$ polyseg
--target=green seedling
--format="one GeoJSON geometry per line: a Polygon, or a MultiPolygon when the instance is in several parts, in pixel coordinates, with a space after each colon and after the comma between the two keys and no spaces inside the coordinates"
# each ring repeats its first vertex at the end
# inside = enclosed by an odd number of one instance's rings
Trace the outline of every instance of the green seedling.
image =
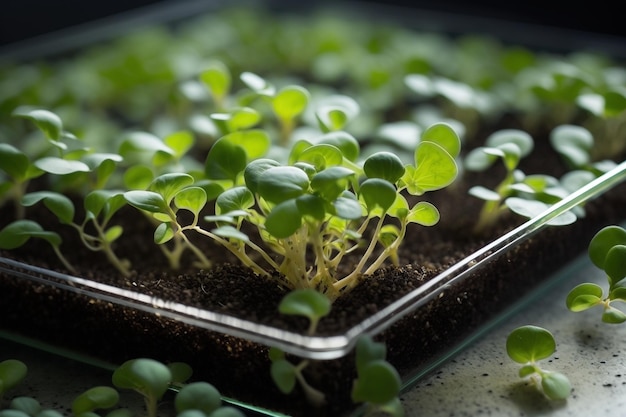
{"type": "Polygon", "coordinates": [[[37,222],[30,220],[23,219],[14,221],[3,228],[0,232],[0,248],[9,250],[18,248],[22,246],[32,238],[42,239],[50,244],[55,253],[58,258],[69,271],[75,273],[76,271],[72,264],[64,256],[60,248],[62,240],[59,234],[53,231],[47,231],[37,222]]]}
{"type": "Polygon", "coordinates": [[[626,322],[626,314],[612,305],[616,302],[626,302],[626,230],[622,227],[615,225],[609,225],[597,232],[591,240],[588,249],[588,255],[594,265],[605,272],[608,283],[608,290],[606,296],[601,285],[593,283],[582,283],[578,285],[569,292],[566,301],[567,308],[574,312],[584,311],[596,306],[603,306],[602,322],[616,324],[626,322]]]}
{"type": "Polygon", "coordinates": [[[458,172],[455,159],[460,149],[459,137],[447,124],[436,124],[424,131],[414,154],[414,163],[405,165],[391,152],[380,152],[370,156],[361,164],[357,163],[359,148],[355,138],[344,132],[329,132],[313,144],[305,141],[298,142],[292,149],[288,164],[260,157],[269,145],[269,139],[246,132],[235,132],[219,139],[208,154],[205,173],[208,181],[195,182],[193,176],[181,173],[165,174],[155,178],[146,191],[132,190],[123,194],[129,204],[150,214],[161,223],[155,231],[155,242],[162,244],[179,235],[201,260],[204,256],[186,240],[185,231],[194,231],[212,239],[230,251],[244,264],[259,274],[271,276],[267,268],[280,272],[290,288],[315,288],[333,298],[345,289],[353,287],[362,274],[371,274],[389,258],[397,260],[397,251],[411,222],[430,227],[439,221],[439,213],[433,204],[421,201],[410,206],[403,192],[416,196],[445,187],[454,181],[458,172]],[[334,276],[342,259],[363,247],[364,253],[358,264],[343,278],[334,276]],[[215,199],[214,215],[204,216],[203,220],[216,226],[210,230],[199,223],[201,213],[209,199],[215,199]],[[176,214],[181,208],[193,213],[193,220],[188,224],[180,224],[176,214]],[[307,254],[310,249],[316,258],[313,265],[308,265],[307,254]],[[256,228],[258,235],[253,237],[245,226],[256,228]],[[249,248],[255,253],[255,259],[247,252],[249,248]]]}
{"type": "Polygon", "coordinates": [[[117,405],[119,401],[119,392],[114,388],[107,386],[95,386],[83,392],[75,398],[72,404],[72,412],[75,417],[83,416],[81,417],[91,416],[95,410],[102,409],[108,409],[117,405]]]}
{"type": "MultiPolygon", "coordinates": [[[[305,378],[304,371],[309,364],[309,360],[301,360],[297,365],[290,362],[284,351],[272,346],[269,352],[271,363],[270,373],[273,380],[282,393],[289,394],[295,389],[296,383],[299,383],[310,403],[318,407],[325,403],[325,397],[323,393],[309,384],[305,378]]],[[[293,290],[284,297],[279,305],[279,311],[284,314],[302,316],[308,318],[310,323],[308,333],[314,334],[320,319],[328,314],[331,309],[331,304],[328,298],[322,294],[312,289],[293,290]]]]}
{"type": "Polygon", "coordinates": [[[172,374],[169,368],[164,364],[158,361],[147,358],[139,358],[126,361],[117,368],[115,370],[112,376],[112,382],[115,387],[119,389],[128,389],[136,391],[143,396],[147,412],[148,417],[156,417],[158,402],[163,396],[170,386],[172,379],[172,374]]]}
{"type": "Polygon", "coordinates": [[[82,221],[76,222],[75,217],[76,210],[73,202],[69,198],[62,194],[50,191],[38,191],[26,194],[22,200],[22,204],[27,207],[40,203],[44,204],[58,219],[60,223],[72,227],[77,231],[82,242],[89,250],[103,252],[111,264],[117,268],[125,276],[130,276],[130,264],[128,260],[119,258],[113,250],[113,244],[123,233],[123,228],[118,225],[109,225],[115,213],[127,204],[120,191],[110,190],[94,190],[86,195],[84,201],[85,216],[82,221]]]}
{"type": "Polygon", "coordinates": [[[397,370],[386,359],[386,347],[384,343],[375,342],[371,336],[365,334],[359,338],[356,347],[356,361],[357,377],[353,384],[351,396],[354,403],[364,403],[366,407],[365,415],[380,415],[380,413],[397,417],[404,417],[404,410],[399,399],[399,395],[402,383],[397,370]]]}
{"type": "Polygon", "coordinates": [[[25,363],[19,360],[13,359],[8,359],[0,362],[0,405],[5,393],[19,385],[26,377],[28,372],[28,369],[25,363]]]}
{"type": "Polygon", "coordinates": [[[561,373],[545,370],[539,366],[538,361],[548,358],[556,351],[556,343],[552,334],[547,330],[538,326],[526,325],[515,329],[508,335],[506,343],[506,348],[508,356],[514,361],[522,365],[518,373],[521,378],[529,379],[533,385],[534,384],[551,400],[564,400],[571,394],[571,384],[568,378],[561,373]]]}
{"type": "MultiPolygon", "coordinates": [[[[531,218],[546,210],[551,205],[563,198],[566,194],[558,180],[550,176],[540,174],[526,175],[518,167],[521,159],[529,155],[534,147],[534,142],[532,138],[527,132],[515,129],[507,129],[498,131],[490,135],[486,140],[485,146],[478,147],[469,152],[464,161],[466,168],[471,171],[483,171],[489,168],[499,159],[503,162],[506,171],[505,178],[492,190],[480,185],[471,187],[468,192],[473,196],[485,201],[474,229],[475,233],[480,234],[492,227],[505,211],[510,210],[520,215],[531,218]]],[[[563,225],[570,224],[576,220],[576,215],[571,212],[566,212],[549,221],[550,225],[563,225]]]]}
{"type": "Polygon", "coordinates": [[[223,404],[220,393],[211,383],[201,382],[193,382],[185,385],[177,392],[174,402],[177,416],[190,417],[246,417],[241,411],[231,406],[223,404]]]}

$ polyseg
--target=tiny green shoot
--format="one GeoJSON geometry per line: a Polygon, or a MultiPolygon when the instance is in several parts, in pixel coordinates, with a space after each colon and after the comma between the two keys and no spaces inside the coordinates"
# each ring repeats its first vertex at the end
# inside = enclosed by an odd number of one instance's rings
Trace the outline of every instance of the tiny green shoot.
{"type": "Polygon", "coordinates": [[[551,400],[564,400],[571,394],[571,384],[568,378],[561,373],[552,371],[545,370],[539,366],[538,362],[551,356],[556,351],[556,343],[552,334],[547,329],[532,325],[527,325],[516,328],[507,336],[506,344],[507,355],[514,361],[522,365],[518,373],[521,378],[527,379],[539,389],[551,400]]]}
{"type": "Polygon", "coordinates": [[[626,302],[626,231],[623,227],[615,225],[609,225],[598,231],[590,241],[588,249],[588,255],[594,265],[605,272],[608,283],[608,290],[606,296],[601,285],[587,282],[579,284],[569,292],[566,301],[567,308],[574,312],[581,312],[596,306],[603,306],[602,321],[606,323],[617,324],[626,322],[626,313],[616,308],[612,303],[619,302],[626,302]]]}

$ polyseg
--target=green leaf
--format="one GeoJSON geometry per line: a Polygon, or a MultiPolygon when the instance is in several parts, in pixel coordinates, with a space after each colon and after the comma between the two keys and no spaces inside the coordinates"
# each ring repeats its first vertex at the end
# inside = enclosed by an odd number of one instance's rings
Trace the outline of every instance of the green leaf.
{"type": "Polygon", "coordinates": [[[137,165],[129,167],[124,173],[123,178],[124,185],[129,189],[135,189],[140,190],[147,189],[154,178],[154,175],[152,169],[145,165],[137,165]]]}
{"type": "Polygon", "coordinates": [[[279,305],[279,312],[283,314],[292,315],[296,315],[305,317],[312,321],[317,321],[321,318],[329,314],[331,307],[331,302],[329,298],[323,294],[313,289],[298,289],[290,292],[282,299],[279,305]]]}
{"type": "Polygon", "coordinates": [[[173,151],[175,157],[179,159],[187,153],[193,147],[194,143],[194,136],[188,131],[178,131],[168,134],[163,140],[164,144],[173,151]]]}
{"type": "Polygon", "coordinates": [[[72,404],[72,413],[77,416],[83,413],[87,413],[99,409],[106,409],[115,406],[119,400],[119,395],[118,391],[111,387],[105,386],[97,386],[87,390],[75,398],[72,404]]]}
{"type": "Polygon", "coordinates": [[[231,226],[225,225],[212,230],[213,233],[221,237],[225,238],[238,240],[244,242],[249,241],[249,237],[244,233],[231,226]]]}
{"type": "Polygon", "coordinates": [[[104,240],[107,242],[111,243],[113,242],[120,237],[123,233],[123,227],[118,225],[116,225],[107,229],[104,233],[104,240]]]}
{"type": "Polygon", "coordinates": [[[58,218],[61,223],[66,224],[70,224],[73,220],[75,212],[75,207],[71,200],[67,197],[59,193],[48,191],[37,191],[24,195],[21,202],[23,206],[29,207],[41,202],[58,218]]]}
{"type": "Polygon", "coordinates": [[[331,201],[337,198],[347,187],[351,178],[355,176],[355,172],[350,169],[340,166],[333,166],[316,173],[311,179],[311,188],[322,196],[326,200],[331,201]]]}
{"type": "Polygon", "coordinates": [[[370,335],[365,334],[357,339],[356,350],[356,369],[359,374],[363,371],[367,364],[377,360],[384,360],[387,354],[386,345],[383,343],[376,342],[370,335]]]}
{"type": "Polygon", "coordinates": [[[415,167],[408,166],[403,179],[407,186],[407,190],[414,195],[421,195],[426,192],[441,189],[452,183],[456,178],[458,172],[456,163],[454,159],[443,147],[431,142],[422,142],[418,144],[415,153],[415,167]]]}
{"type": "Polygon", "coordinates": [[[604,269],[607,274],[611,279],[611,282],[617,282],[626,277],[626,245],[615,245],[609,250],[605,259],[604,269]]]}
{"type": "Polygon", "coordinates": [[[454,159],[459,155],[461,148],[461,142],[459,137],[455,130],[447,123],[437,123],[428,127],[421,135],[421,141],[427,141],[435,143],[445,149],[454,159]]]}
{"type": "Polygon", "coordinates": [[[274,207],[267,216],[265,224],[266,230],[273,236],[280,239],[282,238],[286,238],[294,234],[302,225],[302,219],[301,214],[295,199],[291,199],[282,202],[274,207]]]}
{"type": "Polygon", "coordinates": [[[374,404],[386,404],[398,396],[401,388],[401,380],[399,375],[395,369],[388,362],[381,360],[377,360],[368,363],[360,373],[353,386],[351,397],[354,402],[366,402],[374,404]]]}
{"type": "Polygon", "coordinates": [[[393,184],[394,184],[401,178],[405,171],[405,167],[401,159],[393,153],[385,151],[381,151],[373,154],[366,159],[363,166],[364,172],[368,178],[380,178],[388,181],[393,184]]]}
{"type": "Polygon", "coordinates": [[[547,330],[538,326],[526,325],[515,329],[509,335],[506,342],[506,346],[507,352],[511,359],[521,364],[532,363],[548,357],[553,354],[556,348],[556,344],[553,335],[547,330]]]}
{"type": "Polygon", "coordinates": [[[182,190],[175,195],[174,202],[176,206],[180,209],[185,209],[191,211],[196,217],[205,206],[207,202],[207,197],[206,193],[203,188],[197,187],[189,187],[182,190]]]}
{"type": "Polygon", "coordinates": [[[519,150],[519,158],[523,158],[531,153],[534,147],[534,142],[531,136],[526,131],[515,129],[502,129],[491,134],[485,141],[485,145],[488,147],[498,148],[503,145],[508,144],[515,144],[519,150]]]}
{"type": "Polygon", "coordinates": [[[563,155],[568,162],[574,167],[582,167],[589,163],[591,159],[590,152],[594,145],[594,141],[593,136],[590,131],[583,127],[574,125],[560,125],[553,129],[550,135],[549,139],[552,146],[556,151],[563,155]]]}
{"type": "Polygon", "coordinates": [[[145,396],[151,398],[160,399],[167,390],[172,377],[171,373],[168,367],[159,361],[147,358],[138,358],[126,361],[115,370],[112,376],[112,381],[114,386],[121,389],[130,389],[141,393],[145,396]]]}
{"type": "Polygon", "coordinates": [[[241,81],[253,91],[258,94],[264,96],[273,96],[275,93],[275,88],[264,79],[258,75],[254,73],[248,71],[241,73],[240,77],[241,81]]]}
{"type": "Polygon", "coordinates": [[[0,169],[7,173],[12,178],[20,182],[26,180],[30,164],[29,158],[22,152],[10,144],[0,143],[0,169]]]}
{"type": "Polygon", "coordinates": [[[320,124],[323,132],[336,131],[344,129],[349,122],[358,116],[360,109],[358,103],[351,97],[343,95],[333,95],[325,97],[318,103],[315,112],[317,119],[320,124]]]}
{"type": "Polygon", "coordinates": [[[137,208],[153,213],[167,213],[169,206],[161,195],[155,192],[138,190],[132,190],[124,193],[124,197],[128,202],[128,203],[137,208]]]}
{"type": "Polygon", "coordinates": [[[258,193],[267,201],[277,204],[303,195],[309,189],[309,179],[306,173],[298,168],[290,166],[280,166],[267,169],[259,179],[258,186],[258,193]]]}
{"type": "Polygon", "coordinates": [[[268,169],[274,167],[280,166],[280,163],[274,160],[265,158],[261,158],[251,161],[246,167],[244,173],[244,177],[245,183],[249,190],[253,193],[258,193],[258,184],[264,172],[268,169]]]}
{"type": "Polygon", "coordinates": [[[31,237],[35,237],[43,239],[47,241],[53,246],[58,247],[62,241],[58,233],[45,231],[38,223],[27,219],[17,220],[4,227],[0,232],[0,248],[7,249],[15,249],[25,244],[31,237]]]}
{"type": "Polygon", "coordinates": [[[546,396],[552,400],[564,400],[571,394],[571,384],[568,378],[561,373],[555,372],[547,372],[542,375],[541,385],[546,396]]]}
{"type": "Polygon", "coordinates": [[[89,217],[95,217],[99,216],[101,212],[104,212],[105,220],[109,220],[111,216],[125,205],[126,201],[123,196],[123,192],[116,190],[95,190],[88,193],[84,200],[84,207],[89,217]]]}
{"type": "Polygon", "coordinates": [[[205,163],[205,173],[208,179],[226,179],[236,183],[238,175],[246,169],[247,157],[246,150],[241,146],[237,145],[226,139],[220,137],[212,146],[207,156],[205,163]]]}
{"type": "Polygon", "coordinates": [[[419,224],[423,226],[432,226],[438,223],[440,219],[440,214],[437,208],[432,204],[428,202],[421,201],[416,204],[410,211],[407,217],[407,221],[419,224]]]}
{"type": "Polygon", "coordinates": [[[171,370],[172,376],[172,384],[181,384],[185,383],[190,379],[193,374],[193,369],[188,363],[184,362],[170,362],[165,365],[171,370]]]}
{"type": "Polygon", "coordinates": [[[282,393],[287,394],[292,392],[296,383],[296,370],[294,366],[285,359],[279,359],[271,363],[270,373],[273,380],[282,393]]]}
{"type": "Polygon", "coordinates": [[[221,396],[218,390],[210,383],[201,381],[197,382],[192,382],[183,386],[176,395],[174,402],[175,408],[177,413],[181,413],[186,410],[191,410],[193,409],[201,411],[206,415],[210,415],[214,411],[218,409],[222,404],[221,396]]]}
{"type": "Polygon", "coordinates": [[[231,212],[237,210],[245,210],[253,206],[255,201],[254,196],[250,190],[243,186],[239,186],[226,190],[216,198],[216,214],[222,214],[231,212]]]}
{"type": "Polygon", "coordinates": [[[488,201],[499,201],[502,197],[495,191],[491,190],[479,185],[471,187],[468,191],[468,194],[483,200],[488,201]]]}
{"type": "Polygon", "coordinates": [[[160,152],[173,156],[177,153],[168,146],[158,137],[152,134],[145,132],[138,131],[127,133],[124,138],[124,139],[120,145],[119,152],[124,157],[135,152],[145,152],[151,155],[160,152]]]}
{"type": "Polygon", "coordinates": [[[83,162],[75,160],[67,160],[62,158],[49,156],[36,160],[33,164],[39,169],[45,172],[58,175],[65,175],[80,172],[90,172],[90,168],[83,162]]]}
{"type": "Polygon", "coordinates": [[[213,95],[217,101],[221,101],[226,96],[230,89],[231,85],[231,75],[227,67],[222,62],[214,61],[200,73],[199,78],[213,95]]]}
{"type": "Polygon", "coordinates": [[[148,191],[152,191],[161,195],[165,201],[168,206],[173,198],[182,190],[192,184],[193,184],[194,180],[192,176],[188,174],[179,172],[175,172],[171,173],[166,173],[155,178],[148,187],[148,191]]]}
{"type": "Polygon", "coordinates": [[[342,219],[349,220],[355,220],[359,219],[364,216],[363,210],[355,195],[348,191],[344,191],[338,198],[334,200],[332,204],[334,208],[336,216],[342,219]]]}
{"type": "Polygon", "coordinates": [[[626,245],[626,229],[616,225],[611,225],[603,228],[594,235],[590,242],[588,249],[588,254],[594,265],[603,270],[605,269],[606,258],[609,251],[613,246],[620,245],[626,245]]]}
{"type": "Polygon", "coordinates": [[[28,369],[25,363],[19,360],[13,359],[8,359],[0,362],[0,394],[9,391],[21,383],[25,378],[28,372],[28,369]]]}
{"type": "Polygon", "coordinates": [[[583,311],[601,303],[602,301],[603,290],[599,285],[592,283],[582,283],[571,289],[566,298],[566,305],[569,310],[576,312],[583,311]]]}
{"type": "Polygon", "coordinates": [[[333,145],[325,144],[317,144],[304,149],[297,157],[296,162],[306,162],[312,164],[318,172],[332,166],[341,165],[343,161],[343,156],[340,150],[333,145]]]}
{"type": "Polygon", "coordinates": [[[265,155],[270,148],[271,144],[271,140],[268,134],[265,130],[255,129],[233,132],[220,138],[220,141],[227,141],[242,148],[245,152],[248,160],[252,160],[260,158],[265,155]]]}
{"type": "Polygon", "coordinates": [[[308,91],[303,87],[296,85],[289,85],[291,86],[286,86],[279,90],[272,101],[273,110],[280,119],[289,120],[293,119],[297,116],[304,112],[308,104],[310,96],[308,91]]]}
{"type": "Polygon", "coordinates": [[[19,396],[12,399],[9,405],[9,409],[25,412],[29,416],[36,416],[42,411],[42,407],[40,402],[36,399],[32,397],[26,396],[19,396]]]}
{"type": "Polygon", "coordinates": [[[350,161],[355,162],[359,156],[360,150],[359,142],[350,134],[344,131],[333,131],[335,132],[330,132],[316,138],[316,144],[324,144],[331,145],[339,149],[343,156],[345,158],[350,161]]]}
{"type": "Polygon", "coordinates": [[[163,244],[169,241],[174,237],[174,233],[173,224],[170,222],[163,222],[158,225],[155,230],[153,235],[153,239],[156,244],[163,244]]]}
{"type": "Polygon", "coordinates": [[[369,212],[373,212],[377,206],[385,212],[392,206],[396,198],[397,191],[391,183],[383,179],[377,178],[369,178],[362,183],[359,190],[359,197],[364,201],[369,212]]]}
{"type": "Polygon", "coordinates": [[[61,118],[53,112],[43,109],[39,109],[23,112],[18,109],[12,115],[29,119],[34,122],[37,127],[49,138],[55,140],[59,140],[63,132],[63,124],[61,118]]]}
{"type": "MultiPolygon", "coordinates": [[[[540,215],[544,212],[549,209],[550,205],[540,201],[534,200],[529,200],[517,197],[510,197],[505,200],[506,206],[513,212],[525,217],[532,219],[540,215]]],[[[572,211],[567,211],[548,221],[547,224],[554,226],[560,226],[572,224],[577,221],[577,217],[572,211]]]]}
{"type": "Polygon", "coordinates": [[[611,306],[609,306],[603,310],[602,321],[606,323],[613,324],[620,324],[626,321],[626,314],[619,310],[611,306]]]}
{"type": "Polygon", "coordinates": [[[302,217],[309,217],[319,221],[323,221],[326,215],[325,203],[324,199],[316,195],[310,194],[305,194],[301,196],[296,198],[296,203],[299,211],[302,217]]]}

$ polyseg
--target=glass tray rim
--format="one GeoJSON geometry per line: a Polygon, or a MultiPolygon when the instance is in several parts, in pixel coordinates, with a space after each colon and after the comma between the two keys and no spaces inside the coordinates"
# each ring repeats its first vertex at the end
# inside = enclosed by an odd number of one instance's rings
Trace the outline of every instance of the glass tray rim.
{"type": "Polygon", "coordinates": [[[343,357],[352,350],[360,336],[364,334],[376,335],[388,328],[397,321],[435,298],[446,289],[462,281],[494,259],[549,225],[551,220],[577,206],[600,195],[626,179],[626,160],[611,170],[587,184],[538,215],[489,243],[448,268],[421,286],[413,290],[381,310],[358,323],[340,335],[307,335],[211,311],[174,302],[74,276],[23,263],[0,256],[0,270],[18,277],[57,287],[121,306],[135,309],[173,319],[190,325],[269,346],[273,346],[300,357],[318,360],[328,360],[343,357]]]}

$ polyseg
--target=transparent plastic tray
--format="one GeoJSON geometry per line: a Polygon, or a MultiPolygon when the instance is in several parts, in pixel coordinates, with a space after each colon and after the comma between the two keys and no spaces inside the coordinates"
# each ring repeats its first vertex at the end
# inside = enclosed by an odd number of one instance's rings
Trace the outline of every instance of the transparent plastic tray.
{"type": "Polygon", "coordinates": [[[397,321],[439,296],[445,290],[460,283],[494,258],[548,226],[551,220],[570,209],[598,196],[626,179],[626,161],[622,163],[551,207],[540,215],[526,222],[468,256],[424,284],[340,335],[326,336],[305,335],[223,314],[162,299],[96,282],[83,278],[60,273],[0,257],[0,271],[28,280],[54,286],[72,292],[78,293],[124,307],[131,308],[166,317],[195,326],[270,346],[275,346],[300,357],[321,360],[340,358],[352,350],[358,338],[364,334],[376,335],[388,328],[397,321]]]}

